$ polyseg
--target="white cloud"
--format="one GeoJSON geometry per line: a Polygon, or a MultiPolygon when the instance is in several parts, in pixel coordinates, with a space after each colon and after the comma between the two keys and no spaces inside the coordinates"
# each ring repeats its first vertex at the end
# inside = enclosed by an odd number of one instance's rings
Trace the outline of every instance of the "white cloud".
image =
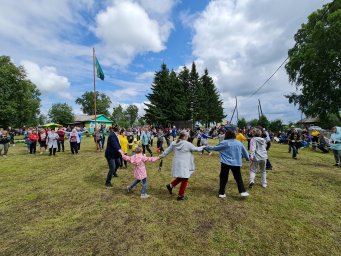
{"type": "Polygon", "coordinates": [[[55,67],[47,66],[39,67],[39,65],[35,63],[30,61],[25,60],[20,63],[24,66],[27,73],[28,78],[35,84],[36,84],[38,88],[42,93],[44,95],[51,95],[66,99],[73,99],[69,91],[70,87],[70,83],[67,77],[58,75],[55,67]]]}
{"type": "MultiPolygon", "coordinates": [[[[250,119],[258,116],[257,110],[258,98],[262,101],[264,113],[269,113],[273,118],[282,117],[287,120],[291,120],[300,115],[283,95],[294,90],[293,86],[289,85],[287,76],[283,68],[273,77],[267,85],[253,97],[249,97],[275,70],[287,56],[287,52],[294,44],[293,37],[302,23],[306,21],[306,17],[313,11],[322,6],[323,2],[316,0],[310,1],[306,0],[297,2],[293,0],[283,1],[278,0],[274,1],[266,0],[259,1],[243,0],[215,0],[210,2],[204,11],[195,17],[192,27],[194,34],[192,41],[193,53],[198,70],[201,74],[206,67],[213,78],[224,100],[227,114],[231,116],[234,105],[234,97],[239,95],[240,103],[240,112],[250,119]]],[[[187,20],[194,20],[189,14],[184,13],[182,19],[183,23],[188,24],[187,20]]]]}
{"type": "Polygon", "coordinates": [[[143,81],[147,80],[148,81],[152,81],[155,75],[155,72],[149,71],[142,73],[138,75],[137,74],[136,80],[143,81]]]}
{"type": "Polygon", "coordinates": [[[117,65],[125,66],[129,64],[137,54],[140,54],[146,52],[159,52],[165,49],[165,43],[169,36],[172,26],[172,25],[168,20],[164,21],[159,21],[150,17],[146,10],[142,6],[135,2],[131,1],[115,1],[113,5],[108,7],[105,11],[99,13],[96,17],[96,26],[92,29],[95,33],[97,37],[103,41],[100,46],[106,54],[105,59],[105,63],[108,64],[113,62],[117,65]]]}

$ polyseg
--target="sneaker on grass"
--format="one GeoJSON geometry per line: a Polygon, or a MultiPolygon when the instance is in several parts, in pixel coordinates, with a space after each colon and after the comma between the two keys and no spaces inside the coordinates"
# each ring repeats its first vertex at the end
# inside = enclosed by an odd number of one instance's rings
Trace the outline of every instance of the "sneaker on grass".
{"type": "Polygon", "coordinates": [[[226,194],[219,194],[219,196],[217,197],[222,198],[226,198],[226,194]]]}
{"type": "Polygon", "coordinates": [[[170,194],[172,194],[172,189],[173,189],[170,184],[167,184],[166,187],[170,194]]]}
{"type": "Polygon", "coordinates": [[[110,183],[105,183],[105,185],[108,189],[109,188],[114,186],[110,183]]]}
{"type": "Polygon", "coordinates": [[[254,186],[254,182],[250,182],[248,188],[250,189],[254,186]]]}
{"type": "Polygon", "coordinates": [[[146,199],[150,197],[148,194],[141,194],[141,196],[139,196],[143,199],[146,199]]]}
{"type": "Polygon", "coordinates": [[[248,197],[249,195],[249,193],[247,192],[244,192],[240,193],[240,196],[243,197],[248,197]]]}
{"type": "Polygon", "coordinates": [[[177,202],[178,201],[186,200],[188,198],[185,196],[178,196],[177,198],[177,202]]]}

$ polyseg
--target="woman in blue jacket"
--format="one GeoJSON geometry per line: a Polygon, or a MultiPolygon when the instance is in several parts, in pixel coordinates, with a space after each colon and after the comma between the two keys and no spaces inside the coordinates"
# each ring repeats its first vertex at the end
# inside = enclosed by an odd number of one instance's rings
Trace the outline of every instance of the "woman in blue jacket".
{"type": "Polygon", "coordinates": [[[330,147],[333,151],[334,157],[336,162],[335,166],[341,166],[341,127],[333,127],[333,133],[331,134],[330,143],[330,147]]]}
{"type": "Polygon", "coordinates": [[[229,171],[231,170],[238,187],[238,191],[242,197],[246,197],[250,195],[245,190],[241,174],[242,158],[243,156],[249,162],[249,156],[247,151],[244,146],[240,141],[236,140],[236,136],[234,131],[228,129],[225,134],[225,138],[222,142],[215,146],[208,146],[207,149],[210,150],[219,151],[221,164],[220,181],[219,198],[226,198],[225,189],[226,185],[228,181],[229,171]]]}

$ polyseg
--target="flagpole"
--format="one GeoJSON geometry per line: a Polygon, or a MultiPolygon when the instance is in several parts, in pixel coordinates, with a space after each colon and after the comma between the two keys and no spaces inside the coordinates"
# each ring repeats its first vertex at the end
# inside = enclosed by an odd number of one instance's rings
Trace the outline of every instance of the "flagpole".
{"type": "MultiPolygon", "coordinates": [[[[97,128],[96,123],[96,118],[97,114],[96,107],[96,79],[95,60],[95,48],[93,48],[93,73],[94,89],[94,109],[95,121],[94,132],[96,133],[97,128]]],[[[96,146],[97,148],[97,143],[96,134],[95,135],[96,146]]]]}

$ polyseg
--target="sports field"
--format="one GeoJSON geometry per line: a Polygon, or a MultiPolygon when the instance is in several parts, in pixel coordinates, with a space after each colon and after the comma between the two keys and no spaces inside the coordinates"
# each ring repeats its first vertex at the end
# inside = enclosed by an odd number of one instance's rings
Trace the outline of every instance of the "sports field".
{"type": "MultiPolygon", "coordinates": [[[[257,182],[247,199],[241,199],[231,174],[225,199],[219,199],[217,195],[220,169],[219,154],[215,152],[212,156],[195,153],[196,171],[190,180],[187,190],[188,201],[176,201],[176,195],[169,195],[165,186],[171,179],[171,165],[172,157],[168,156],[164,161],[162,172],[157,173],[158,163],[147,164],[148,176],[148,193],[151,197],[144,200],[139,197],[141,185],[137,186],[131,194],[127,193],[126,187],[133,179],[131,166],[118,172],[119,178],[113,178],[113,188],[107,189],[104,185],[107,169],[104,153],[96,153],[92,138],[85,138],[79,155],[71,155],[68,144],[66,153],[60,153],[56,156],[40,155],[29,155],[23,143],[10,148],[8,158],[0,158],[0,255],[180,255],[340,255],[341,247],[341,209],[340,205],[341,185],[341,169],[333,166],[334,162],[332,153],[324,154],[307,150],[299,151],[298,160],[293,160],[287,152],[287,146],[275,144],[270,149],[270,158],[274,167],[268,174],[268,188],[264,189],[257,182]]],[[[244,162],[242,174],[246,187],[248,182],[248,163],[244,162]]],[[[212,145],[217,142],[210,140],[212,145]]]]}

